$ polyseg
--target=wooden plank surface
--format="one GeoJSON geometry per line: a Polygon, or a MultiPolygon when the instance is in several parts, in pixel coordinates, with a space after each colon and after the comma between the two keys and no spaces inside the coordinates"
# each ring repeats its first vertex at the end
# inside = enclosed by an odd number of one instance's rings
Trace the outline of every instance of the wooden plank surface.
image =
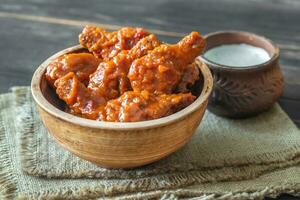
{"type": "MultiPolygon", "coordinates": [[[[38,65],[50,55],[61,49],[77,44],[78,34],[85,23],[101,23],[105,28],[115,29],[119,26],[142,26],[160,34],[160,39],[169,42],[176,42],[183,34],[194,30],[199,31],[203,34],[220,30],[241,30],[253,32],[266,36],[278,44],[281,50],[281,57],[280,61],[285,77],[286,86],[280,104],[298,126],[300,126],[300,26],[300,1],[294,0],[251,0],[247,1],[229,0],[204,0],[200,1],[196,0],[142,0],[112,0],[108,1],[91,0],[87,1],[77,0],[54,0],[50,1],[42,0],[29,0],[25,1],[15,0],[0,0],[0,47],[1,51],[0,58],[0,93],[6,92],[11,86],[20,85],[29,85],[32,74],[38,65]]],[[[285,195],[278,199],[297,199],[286,195],[285,195]]]]}

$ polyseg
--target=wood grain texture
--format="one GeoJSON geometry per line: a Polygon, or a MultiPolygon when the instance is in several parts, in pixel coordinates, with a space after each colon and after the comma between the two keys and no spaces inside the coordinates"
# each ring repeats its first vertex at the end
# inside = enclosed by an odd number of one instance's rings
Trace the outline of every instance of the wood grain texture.
{"type": "Polygon", "coordinates": [[[129,168],[141,166],[158,160],[174,152],[184,145],[190,138],[199,124],[203,116],[207,104],[206,100],[203,105],[198,110],[182,119],[173,123],[161,127],[142,130],[118,130],[114,131],[112,130],[96,129],[85,127],[75,125],[54,117],[40,108],[39,112],[43,122],[55,140],[65,148],[79,157],[101,166],[112,168],[129,168]]]}
{"type": "MultiPolygon", "coordinates": [[[[229,29],[245,30],[266,36],[279,44],[281,51],[280,63],[284,74],[286,83],[283,96],[280,101],[281,105],[298,126],[300,126],[300,40],[299,34],[300,30],[299,22],[300,18],[300,1],[294,0],[252,0],[248,1],[228,0],[184,0],[112,0],[108,1],[102,0],[91,0],[87,1],[75,0],[54,0],[50,1],[42,0],[28,0],[24,1],[14,0],[0,0],[0,12],[4,12],[66,19],[101,23],[121,26],[128,25],[136,25],[154,29],[183,33],[195,30],[205,34],[213,31],[229,29]]],[[[7,92],[10,86],[21,85],[29,85],[34,70],[45,58],[62,49],[77,44],[77,36],[80,31],[81,27],[42,22],[37,22],[0,16],[0,46],[1,50],[0,59],[0,93],[7,92]]],[[[179,39],[172,37],[160,36],[164,41],[174,42],[179,39]]],[[[284,196],[279,199],[297,199],[290,197],[284,196]]]]}

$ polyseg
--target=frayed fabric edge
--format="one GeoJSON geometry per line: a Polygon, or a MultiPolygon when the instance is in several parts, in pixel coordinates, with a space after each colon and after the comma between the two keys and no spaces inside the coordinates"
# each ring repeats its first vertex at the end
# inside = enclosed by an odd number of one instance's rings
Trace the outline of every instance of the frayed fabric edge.
{"type": "MultiPolygon", "coordinates": [[[[288,193],[294,195],[299,195],[299,184],[293,186],[286,184],[287,185],[274,187],[266,188],[260,191],[247,192],[235,193],[214,194],[204,194],[199,191],[196,192],[182,189],[174,190],[175,191],[159,190],[158,191],[139,193],[141,194],[137,196],[131,197],[127,195],[123,197],[121,196],[112,198],[125,199],[135,199],[139,196],[141,196],[141,199],[157,198],[168,199],[173,196],[175,199],[184,197],[193,198],[195,197],[203,199],[247,199],[251,198],[256,199],[260,199],[266,196],[275,196],[281,193],[288,193]]],[[[77,188],[70,188],[68,191],[67,189],[63,191],[59,190],[51,191],[46,191],[39,193],[40,194],[35,193],[35,197],[51,199],[60,198],[67,198],[65,199],[76,198],[80,199],[83,198],[97,198],[105,194],[105,193],[110,196],[112,191],[108,192],[107,189],[110,190],[110,189],[98,186],[94,192],[86,188],[79,189],[77,188]]],[[[118,187],[129,188],[136,188],[129,183],[122,186],[121,185],[118,187]]],[[[10,180],[10,183],[15,187],[11,187],[11,190],[16,190],[15,185],[13,180],[10,180]]],[[[19,196],[20,199],[25,199],[34,197],[30,195],[26,197],[19,196]]],[[[180,177],[182,178],[186,180],[187,177],[180,177]]],[[[11,195],[6,196],[11,198],[11,195]]],[[[2,128],[0,125],[0,130],[2,128]]]]}
{"type": "Polygon", "coordinates": [[[80,192],[82,194],[87,192],[86,190],[76,191],[78,194],[75,196],[70,196],[70,192],[53,191],[49,191],[41,193],[38,196],[34,195],[24,196],[20,196],[17,198],[21,200],[32,199],[86,199],[109,200],[145,200],[149,199],[174,200],[185,198],[183,199],[198,200],[241,200],[256,199],[261,200],[266,197],[270,197],[274,198],[278,196],[283,193],[288,194],[295,196],[300,196],[300,184],[290,184],[286,183],[278,186],[266,187],[259,190],[252,190],[235,192],[213,193],[206,193],[199,191],[188,189],[162,190],[158,190],[145,192],[141,192],[124,195],[107,197],[107,196],[90,197],[86,195],[79,196],[80,192]]]}
{"type": "MultiPolygon", "coordinates": [[[[20,129],[21,131],[20,136],[21,144],[20,153],[22,160],[21,164],[24,171],[31,175],[52,178],[120,178],[118,179],[134,178],[138,175],[135,172],[131,173],[127,171],[125,175],[119,170],[112,171],[109,176],[105,172],[97,171],[89,171],[79,172],[67,171],[56,174],[49,172],[49,170],[43,170],[39,169],[38,164],[34,158],[35,158],[37,152],[33,152],[32,149],[36,149],[36,143],[29,140],[34,140],[31,133],[33,129],[39,127],[33,119],[33,109],[34,103],[31,99],[30,89],[27,87],[15,87],[11,89],[16,95],[17,107],[18,107],[24,111],[22,116],[18,116],[18,119],[22,125],[20,129]]],[[[213,167],[202,167],[194,163],[187,163],[184,167],[172,166],[173,167],[164,166],[164,168],[150,169],[148,173],[142,174],[144,175],[139,174],[138,178],[141,178],[153,175],[160,175],[185,172],[188,170],[193,171],[199,170],[206,171],[222,169],[228,169],[235,167],[245,168],[248,166],[260,166],[273,165],[272,169],[289,166],[299,163],[300,155],[300,142],[285,151],[259,154],[250,158],[244,158],[248,163],[240,163],[229,160],[224,161],[224,166],[220,167],[219,166],[213,167]],[[276,156],[276,160],[274,160],[276,156]]]]}
{"type": "MultiPolygon", "coordinates": [[[[0,171],[0,199],[14,199],[17,188],[16,185],[16,178],[13,172],[11,171],[10,170],[11,166],[11,162],[10,158],[9,153],[10,152],[9,147],[6,141],[5,126],[2,113],[0,112],[1,113],[0,118],[0,164],[1,162],[0,171]]],[[[0,105],[4,105],[6,103],[2,101],[9,101],[8,99],[13,95],[8,93],[9,94],[4,94],[0,95],[0,101],[1,101],[0,105]]]]}
{"type": "MultiPolygon", "coordinates": [[[[184,199],[211,200],[238,200],[259,199],[263,199],[266,197],[270,197],[275,198],[283,193],[288,194],[295,196],[300,196],[300,183],[296,184],[290,184],[286,183],[279,186],[265,187],[260,190],[250,191],[252,190],[236,192],[214,193],[202,193],[204,192],[188,189],[166,190],[153,191],[142,193],[138,193],[127,195],[109,198],[104,199],[111,200],[115,199],[122,200],[131,200],[136,199],[134,200],[145,199],[161,199],[161,200],[165,199],[172,200],[184,198],[184,199]]],[[[105,198],[97,198],[97,200],[101,200],[105,198]]]]}

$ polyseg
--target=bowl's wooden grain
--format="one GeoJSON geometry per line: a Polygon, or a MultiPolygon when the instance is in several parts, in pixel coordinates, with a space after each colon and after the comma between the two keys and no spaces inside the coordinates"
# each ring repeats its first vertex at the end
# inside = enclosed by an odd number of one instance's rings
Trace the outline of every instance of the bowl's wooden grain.
{"type": "Polygon", "coordinates": [[[213,82],[211,74],[208,68],[205,64],[196,61],[202,73],[203,79],[203,87],[198,90],[202,90],[195,102],[186,108],[172,115],[159,119],[147,121],[126,123],[116,122],[102,122],[81,118],[62,111],[62,105],[53,91],[48,85],[44,76],[45,69],[52,60],[63,54],[82,50],[82,46],[75,46],[59,52],[48,59],[40,65],[33,76],[31,87],[33,96],[38,106],[38,110],[45,126],[58,143],[71,152],[81,158],[101,166],[112,168],[128,168],[140,166],[153,162],[162,158],[177,150],[187,142],[190,138],[199,124],[205,111],[212,88],[213,82]]]}

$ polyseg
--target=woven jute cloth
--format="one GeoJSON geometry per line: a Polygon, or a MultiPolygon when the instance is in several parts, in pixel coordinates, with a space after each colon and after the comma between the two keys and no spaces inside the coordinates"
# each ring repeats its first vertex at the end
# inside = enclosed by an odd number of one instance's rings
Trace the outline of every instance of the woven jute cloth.
{"type": "Polygon", "coordinates": [[[37,112],[28,87],[14,87],[10,93],[0,95],[0,199],[105,199],[109,198],[126,199],[171,199],[186,198],[219,199],[260,199],[266,196],[275,196],[281,193],[289,193],[295,195],[300,195],[300,131],[278,105],[256,117],[240,120],[233,120],[219,117],[207,111],[199,127],[189,143],[177,152],[168,157],[150,165],[134,169],[127,170],[102,168],[80,159],[63,149],[53,140],[44,127],[37,112]]]}

